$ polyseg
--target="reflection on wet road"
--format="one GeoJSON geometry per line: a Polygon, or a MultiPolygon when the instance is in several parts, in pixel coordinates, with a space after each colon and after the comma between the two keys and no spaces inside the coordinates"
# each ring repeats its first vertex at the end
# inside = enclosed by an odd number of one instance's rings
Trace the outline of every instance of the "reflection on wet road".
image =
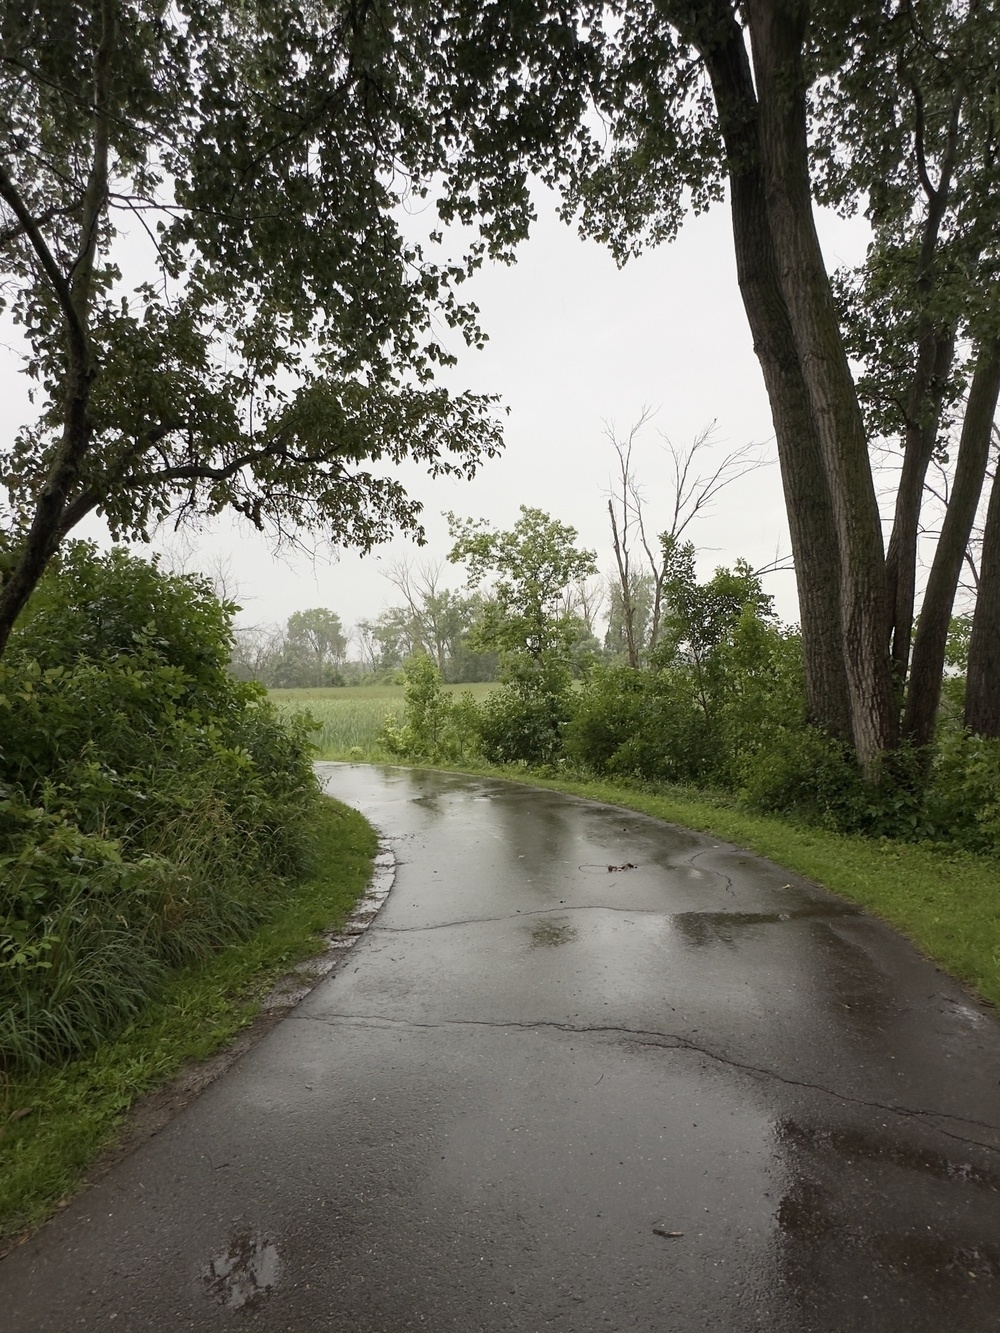
{"type": "Polygon", "coordinates": [[[230,1074],[39,1236],[0,1265],[0,1300],[18,1331],[107,1328],[157,1330],[241,1328],[346,1333],[640,1330],[650,1333],[841,1333],[845,1330],[980,1333],[1000,1326],[1000,1024],[886,928],[796,877],[723,844],[634,814],[525,787],[442,774],[321,765],[331,793],[360,807],[381,829],[397,855],[397,883],[373,927],[342,966],[230,1074]]]}

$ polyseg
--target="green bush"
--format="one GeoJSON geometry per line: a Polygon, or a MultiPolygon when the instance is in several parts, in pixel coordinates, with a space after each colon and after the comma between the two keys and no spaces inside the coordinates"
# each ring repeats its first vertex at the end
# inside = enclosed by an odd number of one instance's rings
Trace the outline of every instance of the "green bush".
{"type": "Polygon", "coordinates": [[[711,766],[713,751],[711,727],[705,714],[693,699],[687,678],[681,674],[662,670],[637,670],[627,667],[594,667],[577,700],[573,717],[565,729],[566,756],[575,764],[600,774],[638,777],[642,779],[683,782],[700,780],[711,766]]]}
{"type": "Polygon", "coordinates": [[[404,690],[404,711],[401,719],[394,713],[386,717],[376,742],[391,755],[412,760],[436,762],[451,761],[458,758],[469,748],[474,746],[474,725],[475,705],[470,696],[460,702],[443,689],[441,673],[431,658],[422,654],[408,661],[403,668],[404,690]]]}
{"type": "Polygon", "coordinates": [[[863,781],[857,764],[849,747],[815,728],[804,726],[799,728],[772,731],[756,754],[754,764],[746,770],[743,796],[751,807],[762,812],[796,816],[834,830],[857,829],[867,818],[871,793],[863,781]]]}
{"type": "Polygon", "coordinates": [[[503,681],[470,715],[470,725],[475,731],[479,751],[488,762],[499,765],[516,764],[546,767],[557,763],[563,756],[564,734],[574,715],[577,703],[572,684],[571,667],[560,651],[545,651],[536,656],[508,656],[504,665],[503,681]]]}
{"type": "Polygon", "coordinates": [[[119,550],[103,556],[81,543],[44,580],[0,667],[0,1069],[55,1060],[81,1052],[122,1027],[156,991],[165,970],[204,955],[250,930],[271,912],[286,885],[302,872],[317,795],[304,726],[283,723],[257,686],[234,681],[227,673],[232,608],[221,604],[202,580],[169,575],[119,550]]]}
{"type": "Polygon", "coordinates": [[[1000,740],[978,737],[957,729],[944,731],[939,738],[926,790],[924,814],[926,836],[938,840],[954,841],[972,851],[995,854],[1000,848],[1000,740]]]}

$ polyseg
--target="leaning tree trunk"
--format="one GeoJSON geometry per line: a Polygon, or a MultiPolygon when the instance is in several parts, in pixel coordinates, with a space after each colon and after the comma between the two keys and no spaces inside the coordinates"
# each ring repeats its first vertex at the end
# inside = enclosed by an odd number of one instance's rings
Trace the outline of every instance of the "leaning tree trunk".
{"type": "MultiPolygon", "coordinates": [[[[939,237],[950,196],[960,134],[964,87],[961,83],[954,90],[951,113],[937,187],[933,186],[925,169],[920,174],[927,202],[913,292],[921,314],[916,358],[907,393],[903,467],[896,498],[894,520],[887,553],[887,579],[889,592],[893,663],[898,690],[903,690],[909,664],[914,613],[919,522],[926,475],[936,441],[944,394],[954,360],[955,324],[933,320],[927,310],[935,287],[939,237]]],[[[914,130],[917,161],[924,162],[924,119],[918,102],[914,130]]]]}
{"type": "Polygon", "coordinates": [[[45,239],[28,203],[7,171],[0,164],[0,195],[19,221],[36,263],[64,317],[66,349],[61,438],[38,492],[32,518],[14,566],[0,588],[0,655],[6,648],[13,626],[59,547],[65,532],[67,510],[91,444],[90,397],[95,372],[89,342],[88,324],[100,223],[107,204],[110,142],[112,62],[117,40],[117,19],[113,0],[100,0],[100,38],[93,62],[93,111],[92,158],[80,209],[80,246],[72,264],[65,273],[45,239]]]}
{"type": "Polygon", "coordinates": [[[969,651],[964,725],[975,734],[1000,739],[1000,479],[1000,464],[992,485],[984,535],[978,591],[969,651]]]}
{"type": "Polygon", "coordinates": [[[1000,393],[1000,340],[994,340],[980,350],[966,408],[954,480],[919,619],[907,691],[903,728],[905,736],[921,747],[928,745],[933,737],[943,674],[947,637],[960,573],[983,487],[995,414],[1000,393]]]}
{"type": "Polygon", "coordinates": [[[805,78],[802,54],[807,16],[806,6],[794,0],[748,0],[747,9],[760,109],[760,134],[768,210],[783,291],[807,387],[831,496],[840,556],[841,617],[854,746],[860,764],[870,778],[877,778],[880,754],[896,745],[898,720],[888,648],[888,600],[880,515],[871,472],[866,434],[813,218],[806,125],[805,78]]]}
{"type": "Polygon", "coordinates": [[[841,631],[840,584],[837,531],[810,400],[783,293],[768,220],[760,150],[756,96],[743,34],[727,4],[702,8],[703,32],[692,31],[692,39],[700,49],[712,82],[721,129],[728,154],[732,219],[739,284],[771,406],[795,569],[802,633],[808,713],[811,721],[844,740],[852,739],[851,710],[841,631]]]}
{"type": "Polygon", "coordinates": [[[955,337],[953,329],[941,331],[928,330],[921,341],[908,396],[903,465],[897,490],[894,517],[886,558],[890,616],[891,652],[897,690],[902,691],[909,664],[916,593],[916,570],[920,517],[926,476],[936,443],[943,397],[954,355],[955,337]]]}

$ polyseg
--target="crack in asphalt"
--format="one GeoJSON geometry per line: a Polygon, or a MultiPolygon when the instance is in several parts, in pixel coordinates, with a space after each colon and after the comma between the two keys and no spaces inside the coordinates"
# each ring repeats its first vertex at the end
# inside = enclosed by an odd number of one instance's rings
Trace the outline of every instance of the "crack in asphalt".
{"type": "Polygon", "coordinates": [[[793,909],[779,913],[771,912],[750,913],[732,912],[712,912],[693,910],[674,912],[638,907],[632,908],[599,904],[565,904],[554,907],[521,911],[493,916],[462,918],[420,926],[392,926],[375,924],[371,933],[415,934],[469,925],[497,923],[510,920],[525,920],[537,916],[551,914],[563,915],[579,911],[602,911],[632,915],[660,916],[665,920],[695,916],[723,917],[730,916],[736,921],[746,924],[746,917],[759,917],[761,924],[803,919],[818,920],[861,916],[860,910],[847,906],[842,909],[835,905],[823,905],[823,910],[818,913],[810,909],[800,910],[793,909]]]}
{"type": "MultiPolygon", "coordinates": [[[[346,1023],[432,1030],[466,1027],[482,1027],[528,1031],[549,1029],[574,1035],[615,1035],[637,1040],[640,1044],[696,1053],[727,1067],[794,1087],[820,1092],[843,1102],[888,1112],[904,1118],[942,1119],[1000,1133],[1000,1125],[935,1110],[914,1108],[857,1097],[815,1082],[793,1078],[770,1069],[733,1059],[680,1035],[611,1025],[576,1025],[549,1020],[534,1021],[457,1019],[440,1022],[421,1022],[374,1014],[340,1014],[320,1015],[293,1013],[286,1021],[297,1019],[335,1026],[346,1023]]],[[[1000,1147],[952,1132],[939,1125],[932,1125],[934,1131],[953,1140],[1000,1155],[1000,1147]]]]}
{"type": "MultiPolygon", "coordinates": [[[[736,891],[731,877],[715,869],[698,867],[700,873],[708,873],[724,881],[728,893],[735,897],[736,891]]],[[[693,854],[683,863],[695,869],[694,863],[703,856],[707,855],[709,851],[717,849],[712,847],[693,854]]]]}
{"type": "Polygon", "coordinates": [[[495,923],[509,920],[528,919],[535,916],[550,914],[565,914],[576,911],[604,911],[638,915],[662,916],[666,918],[675,914],[663,912],[657,909],[613,907],[600,904],[581,904],[579,905],[562,905],[554,907],[492,916],[464,918],[422,926],[389,926],[381,925],[377,927],[378,932],[395,933],[420,933],[467,925],[495,923]]]}

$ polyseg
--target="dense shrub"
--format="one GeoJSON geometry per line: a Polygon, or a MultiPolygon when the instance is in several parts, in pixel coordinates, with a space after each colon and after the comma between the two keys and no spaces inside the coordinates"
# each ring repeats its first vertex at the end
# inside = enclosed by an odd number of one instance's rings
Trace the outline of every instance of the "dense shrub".
{"type": "Polygon", "coordinates": [[[943,729],[938,742],[925,795],[923,815],[925,835],[934,839],[955,841],[972,851],[994,853],[1000,850],[1000,740],[974,736],[960,729],[943,729]]]}
{"type": "Polygon", "coordinates": [[[638,777],[644,779],[682,782],[702,780],[713,763],[713,739],[709,721],[692,696],[688,679],[671,671],[653,669],[641,671],[620,667],[594,668],[580,694],[573,717],[565,729],[566,756],[576,764],[600,774],[638,777]]]}
{"type": "Polygon", "coordinates": [[[812,727],[802,726],[797,728],[777,729],[768,732],[756,755],[754,764],[746,770],[742,794],[752,807],[763,812],[797,816],[832,829],[855,830],[870,819],[870,790],[866,788],[852,752],[848,746],[812,727]]]}
{"type": "Polygon", "coordinates": [[[258,687],[235,681],[227,673],[231,611],[197,578],[171,576],[119,550],[103,556],[81,543],[43,581],[0,666],[0,1067],[49,1060],[81,1051],[127,1022],[154,991],[165,969],[195,958],[248,931],[270,911],[282,885],[301,873],[316,797],[304,726],[282,724],[258,687]]]}
{"type": "Polygon", "coordinates": [[[507,656],[504,662],[502,684],[485,698],[471,717],[481,754],[491,763],[551,766],[563,756],[564,731],[574,715],[576,704],[570,662],[561,650],[547,650],[537,655],[507,656]]]}

